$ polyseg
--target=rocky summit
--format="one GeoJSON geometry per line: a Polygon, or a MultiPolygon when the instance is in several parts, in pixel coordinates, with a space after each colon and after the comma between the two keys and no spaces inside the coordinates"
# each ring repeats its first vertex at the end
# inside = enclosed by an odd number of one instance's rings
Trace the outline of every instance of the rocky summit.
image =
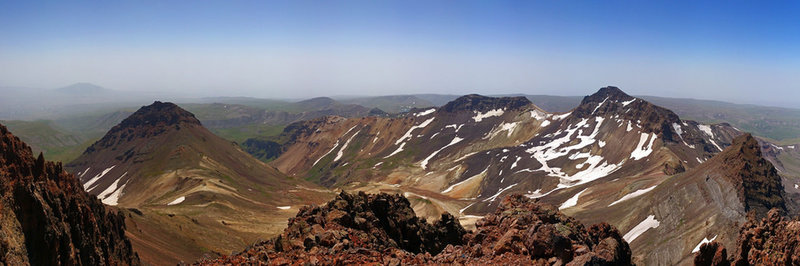
{"type": "Polygon", "coordinates": [[[354,194],[343,192],[323,207],[308,206],[301,209],[295,218],[290,219],[289,226],[280,236],[253,246],[238,254],[214,260],[205,260],[198,263],[203,265],[224,264],[250,264],[267,263],[277,265],[299,264],[320,265],[349,264],[365,264],[404,265],[408,264],[541,265],[563,264],[572,265],[631,265],[631,250],[617,229],[605,223],[593,225],[587,229],[578,221],[561,213],[554,207],[520,195],[512,195],[505,198],[495,212],[478,221],[474,231],[467,231],[449,214],[443,214],[441,219],[432,224],[415,216],[408,200],[401,195],[378,194],[372,195],[364,193],[354,194]]]}
{"type": "Polygon", "coordinates": [[[65,172],[61,164],[45,161],[43,156],[34,157],[29,146],[13,135],[4,126],[0,124],[0,264],[11,265],[139,265],[139,258],[133,251],[129,240],[125,235],[124,217],[120,214],[107,210],[99,200],[85,192],[76,177],[65,172]]]}

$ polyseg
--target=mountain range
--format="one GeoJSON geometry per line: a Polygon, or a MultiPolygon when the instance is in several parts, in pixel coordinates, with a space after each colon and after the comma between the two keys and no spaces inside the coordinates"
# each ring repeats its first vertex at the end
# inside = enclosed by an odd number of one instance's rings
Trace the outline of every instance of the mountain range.
{"type": "MultiPolygon", "coordinates": [[[[588,264],[594,263],[662,265],[708,261],[760,263],[772,247],[792,247],[787,237],[758,236],[770,246],[751,244],[746,236],[766,230],[789,230],[800,208],[800,153],[797,146],[757,137],[727,122],[711,124],[682,118],[679,114],[641,97],[632,97],[616,87],[604,87],[567,110],[552,112],[524,96],[491,97],[474,94],[461,96],[433,107],[442,96],[417,102],[415,97],[385,97],[371,103],[320,98],[290,103],[236,98],[237,103],[176,104],[157,101],[134,110],[92,115],[92,119],[41,121],[31,125],[13,121],[34,142],[76,146],[81,142],[90,142],[80,155],[65,165],[46,162],[4,127],[2,171],[5,183],[2,229],[4,262],[48,263],[47,258],[68,262],[124,264],[173,264],[206,258],[202,264],[271,262],[307,263],[437,263],[588,264]],[[59,241],[53,242],[27,225],[38,224],[59,241]],[[26,252],[44,248],[56,253],[39,256],[26,252]],[[69,134],[78,131],[99,135],[96,139],[69,134]],[[67,234],[64,228],[84,228],[67,234]],[[381,108],[401,111],[386,114],[381,108]]],[[[792,262],[792,256],[782,256],[781,262],[792,262]]],[[[79,85],[77,91],[98,89],[79,85]]],[[[562,104],[554,99],[550,108],[562,104]]]]}
{"type": "Polygon", "coordinates": [[[292,176],[301,177],[327,187],[372,192],[402,193],[409,198],[416,213],[425,217],[434,218],[445,212],[453,214],[467,224],[496,209],[503,196],[519,193],[555,205],[586,223],[608,222],[619,227],[631,244],[635,260],[647,264],[670,264],[691,262],[694,249],[700,242],[718,235],[721,242],[736,240],[736,225],[744,223],[747,212],[752,211],[761,217],[772,207],[788,210],[797,203],[785,201],[797,190],[783,184],[798,182],[790,177],[782,178],[773,166],[762,154],[759,141],[729,124],[705,124],[683,119],[671,111],[627,94],[614,87],[606,87],[583,99],[578,107],[564,113],[549,113],[539,108],[524,97],[490,97],[471,95],[460,97],[438,108],[417,109],[398,117],[370,117],[356,118],[328,117],[292,124],[278,137],[285,141],[273,146],[271,165],[292,176]],[[698,215],[685,208],[688,204],[701,213],[715,216],[698,215]],[[652,239],[672,239],[676,241],[653,243],[652,239]]]}

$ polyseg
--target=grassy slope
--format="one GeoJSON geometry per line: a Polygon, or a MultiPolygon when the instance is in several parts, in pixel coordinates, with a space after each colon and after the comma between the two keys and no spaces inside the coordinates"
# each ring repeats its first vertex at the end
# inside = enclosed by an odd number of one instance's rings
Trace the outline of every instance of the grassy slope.
{"type": "Polygon", "coordinates": [[[87,136],[73,133],[57,126],[52,121],[48,120],[24,121],[14,120],[12,121],[0,121],[0,123],[4,124],[24,141],[32,146],[34,153],[42,152],[48,160],[59,161],[68,161],[73,159],[80,155],[84,149],[94,141],[87,136]]]}

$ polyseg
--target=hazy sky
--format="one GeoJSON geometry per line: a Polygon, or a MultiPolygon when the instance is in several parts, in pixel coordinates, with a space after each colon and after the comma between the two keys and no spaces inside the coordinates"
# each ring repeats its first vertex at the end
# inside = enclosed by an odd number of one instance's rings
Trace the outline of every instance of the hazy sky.
{"type": "Polygon", "coordinates": [[[735,102],[800,106],[800,2],[728,1],[701,4],[696,1],[525,1],[514,2],[484,1],[471,2],[455,1],[146,1],[26,1],[12,2],[0,0],[0,86],[55,88],[78,82],[90,82],[118,90],[183,92],[199,96],[221,95],[267,97],[291,97],[425,93],[482,94],[517,93],[567,95],[588,95],[604,85],[617,85],[632,94],[726,100],[735,102]]]}

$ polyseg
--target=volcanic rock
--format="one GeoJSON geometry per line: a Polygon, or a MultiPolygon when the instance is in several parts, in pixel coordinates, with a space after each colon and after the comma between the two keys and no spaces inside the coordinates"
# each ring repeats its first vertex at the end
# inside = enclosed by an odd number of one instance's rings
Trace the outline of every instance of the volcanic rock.
{"type": "Polygon", "coordinates": [[[607,224],[596,224],[587,229],[578,221],[561,213],[553,206],[541,204],[522,195],[513,195],[505,198],[496,212],[478,221],[475,232],[466,232],[450,214],[444,214],[440,220],[431,225],[415,216],[407,199],[401,196],[384,194],[372,195],[361,193],[354,195],[344,192],[323,207],[304,207],[289,223],[289,227],[279,237],[257,244],[238,254],[214,260],[203,260],[199,264],[255,263],[328,265],[373,263],[393,265],[406,264],[473,264],[550,265],[554,264],[581,265],[631,265],[631,250],[617,229],[607,224]]]}
{"type": "Polygon", "coordinates": [[[782,184],[781,179],[773,165],[762,156],[761,150],[759,144],[756,139],[749,134],[745,134],[734,139],[733,144],[727,149],[718,155],[714,160],[719,160],[721,164],[725,166],[727,173],[722,175],[728,178],[736,187],[740,198],[744,201],[745,207],[745,211],[755,211],[759,217],[764,217],[769,210],[773,208],[777,208],[785,212],[786,208],[784,197],[785,192],[782,184]]]}
{"type": "Polygon", "coordinates": [[[32,155],[31,148],[9,132],[4,125],[0,125],[0,196],[0,264],[13,265],[31,264],[36,265],[101,265],[105,264],[120,265],[139,265],[139,259],[125,235],[124,215],[107,210],[99,200],[85,192],[76,177],[64,171],[61,163],[47,162],[41,154],[36,158],[32,155]]]}
{"type": "Polygon", "coordinates": [[[519,110],[533,105],[526,97],[490,97],[474,94],[470,94],[458,98],[441,107],[440,110],[447,112],[470,111],[484,112],[495,109],[512,110],[519,110]]]}

